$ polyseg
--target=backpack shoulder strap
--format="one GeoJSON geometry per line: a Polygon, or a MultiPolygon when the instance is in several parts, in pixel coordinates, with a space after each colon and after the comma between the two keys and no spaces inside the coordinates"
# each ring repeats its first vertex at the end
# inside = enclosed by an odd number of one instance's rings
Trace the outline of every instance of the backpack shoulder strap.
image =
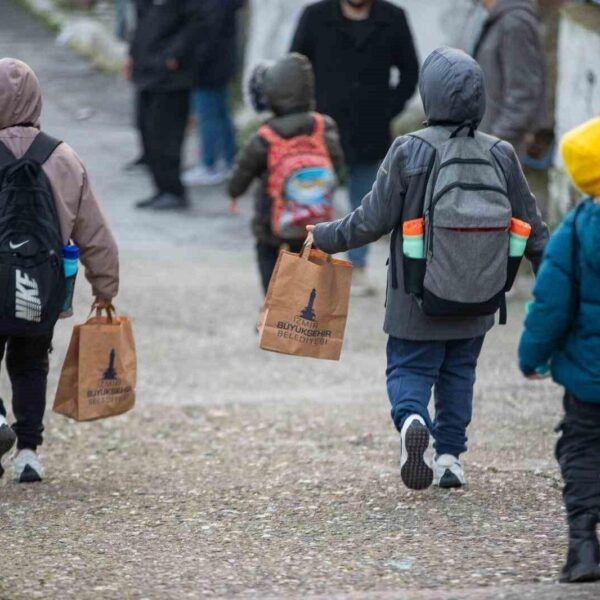
{"type": "Polygon", "coordinates": [[[439,126],[430,126],[409,134],[411,136],[422,140],[437,149],[440,146],[450,139],[450,134],[446,128],[439,126]]]}
{"type": "Polygon", "coordinates": [[[325,123],[323,115],[318,112],[313,113],[314,123],[314,127],[312,137],[317,139],[321,142],[324,138],[325,132],[325,123]]]}
{"type": "Polygon", "coordinates": [[[480,143],[483,142],[488,148],[490,150],[500,142],[500,138],[477,131],[475,133],[475,137],[480,143]]]}
{"type": "Polygon", "coordinates": [[[1,169],[11,164],[16,161],[16,159],[12,152],[8,148],[4,143],[0,142],[0,169],[1,169]]]}
{"type": "Polygon", "coordinates": [[[41,165],[44,164],[56,149],[62,142],[42,132],[40,132],[33,141],[23,157],[23,159],[33,160],[41,165]]]}
{"type": "Polygon", "coordinates": [[[258,130],[258,134],[270,144],[275,144],[281,142],[283,138],[277,134],[273,128],[267,124],[263,124],[258,130]]]}

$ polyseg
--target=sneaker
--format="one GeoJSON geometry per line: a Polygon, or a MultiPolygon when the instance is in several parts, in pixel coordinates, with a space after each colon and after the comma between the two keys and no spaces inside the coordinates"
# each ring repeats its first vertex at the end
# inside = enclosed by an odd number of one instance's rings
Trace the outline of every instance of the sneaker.
{"type": "Polygon", "coordinates": [[[182,176],[182,180],[185,185],[190,187],[218,185],[226,181],[230,174],[230,169],[222,166],[211,168],[203,166],[197,166],[184,172],[182,176]]]}
{"type": "Polygon", "coordinates": [[[465,476],[462,467],[458,458],[449,454],[444,454],[435,457],[433,464],[434,480],[434,484],[442,488],[457,488],[465,485],[465,476]]]}
{"type": "Polygon", "coordinates": [[[413,414],[406,419],[401,430],[401,467],[400,471],[402,480],[409,489],[418,490],[427,489],[433,482],[433,471],[431,465],[431,437],[424,420],[419,415],[413,414]]]}
{"type": "Polygon", "coordinates": [[[367,273],[366,267],[354,267],[352,277],[351,295],[354,297],[364,297],[373,296],[376,292],[375,288],[370,283],[367,273]]]}
{"type": "Polygon", "coordinates": [[[188,208],[188,202],[185,197],[176,195],[171,193],[164,193],[159,195],[149,207],[153,210],[161,211],[168,210],[180,210],[188,208]]]}
{"type": "Polygon", "coordinates": [[[151,208],[152,206],[156,201],[159,196],[160,195],[156,194],[148,198],[140,200],[141,201],[136,202],[135,207],[141,209],[151,208]]]}
{"type": "Polygon", "coordinates": [[[12,460],[15,478],[19,483],[30,483],[42,481],[43,475],[43,468],[36,452],[30,449],[24,449],[17,451],[12,460]]]}
{"type": "Polygon", "coordinates": [[[126,164],[122,169],[126,172],[131,172],[143,168],[147,166],[147,162],[145,156],[141,156],[126,164]]]}
{"type": "Polygon", "coordinates": [[[12,428],[9,425],[6,419],[3,415],[0,415],[0,478],[3,476],[4,472],[1,462],[3,456],[14,446],[16,439],[16,435],[12,428]]]}

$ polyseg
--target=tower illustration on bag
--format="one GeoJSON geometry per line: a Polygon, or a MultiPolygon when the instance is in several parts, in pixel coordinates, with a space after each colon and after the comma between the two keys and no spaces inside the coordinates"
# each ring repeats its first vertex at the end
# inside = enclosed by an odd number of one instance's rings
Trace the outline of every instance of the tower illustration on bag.
{"type": "Polygon", "coordinates": [[[500,322],[506,322],[506,293],[513,285],[525,248],[523,243],[517,256],[511,249],[511,229],[529,234],[528,225],[514,218],[504,173],[492,153],[492,149],[500,140],[478,132],[468,123],[451,133],[444,127],[431,127],[412,134],[435,148],[435,159],[430,168],[421,227],[418,219],[404,222],[404,277],[405,291],[416,297],[425,315],[432,317],[471,317],[492,315],[501,310],[500,322]],[[416,256],[415,248],[419,248],[419,232],[422,236],[422,256],[416,256]],[[469,130],[468,135],[459,135],[467,126],[469,130]]]}
{"type": "Polygon", "coordinates": [[[0,289],[3,295],[0,304],[0,335],[40,335],[52,331],[60,313],[65,299],[65,279],[62,263],[62,237],[50,182],[41,167],[61,142],[50,137],[43,133],[39,133],[23,157],[17,160],[4,144],[0,143],[0,289]]]}
{"type": "Polygon", "coordinates": [[[295,136],[288,139],[282,138],[268,125],[263,125],[259,130],[259,135],[268,142],[268,191],[272,201],[271,224],[273,233],[284,239],[303,239],[306,235],[306,225],[315,224],[331,220],[333,216],[333,197],[336,186],[336,178],[325,140],[325,125],[323,115],[314,113],[315,125],[313,134],[295,136]]]}

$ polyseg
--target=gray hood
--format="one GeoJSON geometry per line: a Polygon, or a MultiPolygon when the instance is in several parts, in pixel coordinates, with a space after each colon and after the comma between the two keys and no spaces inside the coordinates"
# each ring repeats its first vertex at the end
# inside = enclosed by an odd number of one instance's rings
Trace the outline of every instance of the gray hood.
{"type": "Polygon", "coordinates": [[[426,60],[422,69],[419,88],[427,119],[430,124],[437,122],[461,124],[467,122],[480,123],[484,115],[486,106],[484,76],[482,71],[477,62],[463,51],[450,48],[441,48],[434,51],[426,60]]]}
{"type": "Polygon", "coordinates": [[[271,110],[278,116],[298,112],[306,112],[314,110],[315,82],[314,73],[310,61],[303,55],[292,52],[268,68],[265,75],[264,92],[271,110]]]}

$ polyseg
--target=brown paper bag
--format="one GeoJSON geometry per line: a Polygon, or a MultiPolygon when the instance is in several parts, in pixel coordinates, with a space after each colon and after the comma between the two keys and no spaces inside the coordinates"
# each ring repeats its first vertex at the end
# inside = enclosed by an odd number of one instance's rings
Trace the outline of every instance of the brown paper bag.
{"type": "Polygon", "coordinates": [[[334,360],[339,360],[341,352],[348,311],[352,271],[351,262],[336,259],[318,250],[311,249],[310,245],[306,245],[300,255],[284,250],[280,252],[269,287],[259,322],[260,348],[286,354],[334,360]]]}
{"type": "Polygon", "coordinates": [[[75,326],[61,374],[55,399],[53,410],[77,421],[89,421],[118,415],[128,411],[134,407],[137,372],[136,350],[131,323],[126,317],[116,316],[109,308],[107,317],[101,316],[99,309],[85,324],[75,326]]]}

